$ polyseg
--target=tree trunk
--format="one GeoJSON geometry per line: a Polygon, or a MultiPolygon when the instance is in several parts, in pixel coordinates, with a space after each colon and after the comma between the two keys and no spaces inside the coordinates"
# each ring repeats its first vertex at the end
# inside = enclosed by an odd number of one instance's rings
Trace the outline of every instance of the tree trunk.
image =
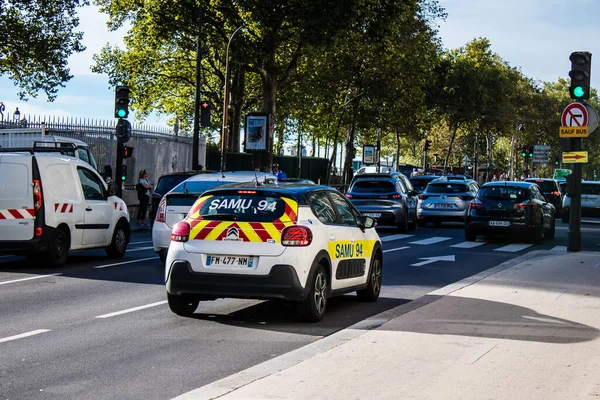
{"type": "Polygon", "coordinates": [[[276,73],[276,67],[273,54],[273,59],[268,61],[265,71],[262,74],[263,110],[268,116],[267,152],[261,152],[259,158],[259,167],[262,171],[266,171],[270,170],[272,163],[273,137],[274,132],[276,109],[276,104],[278,85],[276,73]]]}
{"type": "Polygon", "coordinates": [[[448,174],[446,170],[448,165],[448,161],[453,147],[453,143],[455,139],[457,131],[459,126],[458,125],[458,124],[450,128],[452,132],[452,133],[449,144],[449,147],[446,154],[444,162],[444,174],[446,175],[448,174]]]}
{"type": "Polygon", "coordinates": [[[332,152],[331,157],[328,164],[327,173],[327,183],[329,183],[332,172],[335,167],[336,158],[337,152],[337,146],[339,138],[339,134],[341,125],[343,118],[344,112],[342,109],[334,135],[332,147],[332,152]]]}
{"type": "Polygon", "coordinates": [[[397,172],[398,170],[400,153],[400,134],[398,128],[399,127],[395,127],[395,131],[396,139],[397,146],[395,155],[396,163],[395,168],[397,172]]]}
{"type": "MultiPolygon", "coordinates": [[[[356,110],[357,107],[355,107],[355,112],[353,112],[352,122],[345,145],[345,160],[343,170],[343,179],[342,183],[345,185],[348,185],[351,179],[352,154],[353,145],[355,136],[356,118],[357,113],[356,110]]],[[[358,107],[358,101],[357,104],[358,107]]]]}

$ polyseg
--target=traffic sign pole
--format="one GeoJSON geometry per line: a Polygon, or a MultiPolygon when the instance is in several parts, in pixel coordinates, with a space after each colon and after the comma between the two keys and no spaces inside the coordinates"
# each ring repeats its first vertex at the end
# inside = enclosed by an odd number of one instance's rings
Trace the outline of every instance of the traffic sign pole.
{"type": "MultiPolygon", "coordinates": [[[[572,165],[574,184],[574,193],[570,193],[570,212],[567,250],[570,252],[577,252],[581,251],[581,191],[582,169],[582,163],[575,163],[572,165]]],[[[571,138],[573,151],[581,151],[581,138],[571,138]]]]}

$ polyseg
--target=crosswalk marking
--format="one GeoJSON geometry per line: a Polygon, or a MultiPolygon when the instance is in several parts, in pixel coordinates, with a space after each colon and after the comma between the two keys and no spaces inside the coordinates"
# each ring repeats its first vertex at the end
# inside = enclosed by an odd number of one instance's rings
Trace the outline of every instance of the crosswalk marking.
{"type": "Polygon", "coordinates": [[[381,241],[384,242],[397,240],[404,239],[411,237],[415,236],[414,235],[402,234],[396,234],[394,235],[386,236],[381,238],[381,241]]]}
{"type": "Polygon", "coordinates": [[[551,251],[567,251],[567,246],[556,246],[552,248],[551,251]]]}
{"type": "Polygon", "coordinates": [[[385,253],[389,252],[402,250],[410,248],[410,246],[401,246],[403,247],[389,249],[385,250],[383,250],[383,253],[385,253]]]}
{"type": "Polygon", "coordinates": [[[480,242],[463,242],[449,246],[452,247],[457,248],[461,248],[468,249],[480,246],[486,244],[485,240],[480,242]]]}
{"type": "Polygon", "coordinates": [[[448,240],[449,240],[453,239],[449,237],[432,237],[430,238],[424,239],[419,241],[409,242],[410,244],[427,245],[433,244],[448,240]]]}
{"type": "Polygon", "coordinates": [[[531,244],[511,244],[493,250],[495,251],[508,252],[517,252],[525,249],[533,245],[531,244]]]}

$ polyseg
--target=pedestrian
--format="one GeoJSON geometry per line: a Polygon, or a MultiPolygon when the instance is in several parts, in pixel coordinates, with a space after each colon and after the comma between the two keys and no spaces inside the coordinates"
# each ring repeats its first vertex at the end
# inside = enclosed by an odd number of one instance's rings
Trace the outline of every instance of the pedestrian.
{"type": "Polygon", "coordinates": [[[273,164],[273,175],[275,175],[277,179],[277,181],[285,181],[285,180],[287,177],[286,173],[279,169],[279,168],[278,164],[273,164]]]}
{"type": "Polygon", "coordinates": [[[136,186],[138,196],[139,204],[137,219],[139,225],[147,225],[145,219],[148,206],[150,198],[150,191],[154,186],[149,182],[148,177],[148,172],[144,169],[139,173],[139,180],[136,186]]]}

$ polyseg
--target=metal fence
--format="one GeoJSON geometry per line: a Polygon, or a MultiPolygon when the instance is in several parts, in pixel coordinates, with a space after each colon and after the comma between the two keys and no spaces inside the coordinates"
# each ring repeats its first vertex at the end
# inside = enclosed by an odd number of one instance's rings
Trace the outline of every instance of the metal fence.
{"type": "MultiPolygon", "coordinates": [[[[144,169],[148,170],[151,180],[157,180],[159,176],[172,172],[192,169],[192,136],[179,136],[169,127],[143,125],[132,123],[132,137],[125,145],[134,148],[133,156],[124,160],[127,170],[126,184],[137,182],[137,171],[144,169]]],[[[81,118],[50,117],[42,116],[29,116],[15,119],[8,115],[0,122],[0,133],[2,128],[25,128],[40,129],[44,126],[50,130],[47,134],[78,139],[87,143],[96,159],[100,173],[105,165],[116,166],[116,152],[117,140],[115,132],[117,120],[97,120],[81,118]]],[[[199,165],[206,165],[206,138],[201,135],[199,142],[199,165]]]]}

